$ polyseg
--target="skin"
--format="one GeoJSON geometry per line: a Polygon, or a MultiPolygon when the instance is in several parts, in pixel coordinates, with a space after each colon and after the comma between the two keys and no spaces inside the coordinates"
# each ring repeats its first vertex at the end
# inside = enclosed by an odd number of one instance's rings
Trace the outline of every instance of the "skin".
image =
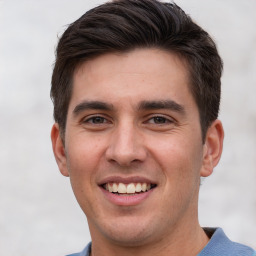
{"type": "Polygon", "coordinates": [[[222,151],[223,129],[220,120],[214,121],[208,130],[204,145],[202,139],[198,108],[189,89],[189,76],[185,62],[172,53],[157,49],[137,49],[127,53],[117,54],[106,54],[84,63],[74,73],[73,91],[68,111],[65,138],[61,138],[58,124],[54,124],[51,135],[54,154],[61,173],[65,176],[69,176],[73,190],[78,202],[87,217],[92,239],[92,256],[108,255],[167,255],[197,255],[207,243],[209,239],[198,223],[198,198],[200,178],[209,176],[218,162],[222,151]],[[110,179],[147,179],[157,185],[146,198],[136,203],[127,203],[124,199],[124,205],[110,201],[101,185],[103,181],[114,176],[110,179]],[[169,102],[160,107],[159,102],[169,102]],[[155,107],[151,107],[154,101],[155,107]]]}

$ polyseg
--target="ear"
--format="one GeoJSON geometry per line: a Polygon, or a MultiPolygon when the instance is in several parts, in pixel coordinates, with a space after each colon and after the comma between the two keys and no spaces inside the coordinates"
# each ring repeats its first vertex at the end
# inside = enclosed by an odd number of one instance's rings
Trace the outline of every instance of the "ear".
{"type": "Polygon", "coordinates": [[[62,174],[63,175],[67,177],[69,176],[69,173],[67,168],[67,164],[65,150],[62,139],[60,133],[59,125],[56,123],[52,126],[51,135],[52,146],[55,158],[60,171],[62,174]]]}
{"type": "Polygon", "coordinates": [[[203,163],[200,174],[202,177],[206,177],[212,174],[213,170],[213,169],[218,163],[220,159],[222,152],[223,146],[224,132],[222,124],[220,120],[215,120],[208,129],[206,134],[205,143],[203,147],[203,163]]]}

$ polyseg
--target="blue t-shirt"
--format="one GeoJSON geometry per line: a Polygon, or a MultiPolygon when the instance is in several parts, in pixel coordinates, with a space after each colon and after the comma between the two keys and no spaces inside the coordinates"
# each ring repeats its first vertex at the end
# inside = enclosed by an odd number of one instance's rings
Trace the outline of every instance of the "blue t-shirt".
{"type": "MultiPolygon", "coordinates": [[[[233,242],[230,240],[228,238],[225,234],[221,228],[214,229],[210,229],[206,228],[205,230],[208,234],[212,233],[211,239],[205,247],[197,256],[256,256],[256,251],[249,247],[238,243],[233,242]]],[[[91,247],[91,243],[89,243],[83,251],[79,253],[72,254],[66,256],[90,256],[91,247]]]]}

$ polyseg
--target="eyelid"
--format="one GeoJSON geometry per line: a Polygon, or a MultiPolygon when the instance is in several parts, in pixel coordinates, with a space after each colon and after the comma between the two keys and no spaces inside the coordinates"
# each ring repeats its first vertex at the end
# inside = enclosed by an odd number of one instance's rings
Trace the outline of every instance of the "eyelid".
{"type": "MultiPolygon", "coordinates": [[[[171,123],[176,123],[176,120],[172,117],[168,116],[164,114],[152,114],[150,115],[149,115],[144,123],[150,122],[148,121],[154,119],[152,118],[156,118],[158,117],[166,119],[166,121],[169,123],[165,123],[161,125],[173,124],[171,123]]],[[[160,125],[158,124],[154,123],[157,125],[160,125]]]]}
{"type": "Polygon", "coordinates": [[[102,118],[106,120],[107,122],[102,123],[98,124],[96,124],[90,123],[93,125],[103,125],[109,123],[111,123],[111,119],[104,114],[96,113],[98,114],[91,114],[86,116],[82,118],[80,122],[83,124],[91,124],[88,122],[94,118],[102,118]]]}

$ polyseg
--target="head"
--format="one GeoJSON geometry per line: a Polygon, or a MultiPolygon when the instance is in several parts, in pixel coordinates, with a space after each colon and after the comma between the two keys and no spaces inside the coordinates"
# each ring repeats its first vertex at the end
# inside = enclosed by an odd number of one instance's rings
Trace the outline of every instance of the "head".
{"type": "Polygon", "coordinates": [[[69,26],[60,39],[56,51],[56,60],[52,77],[51,97],[54,104],[54,116],[55,120],[59,125],[64,140],[67,112],[72,94],[73,76],[75,71],[83,63],[98,56],[114,52],[118,53],[127,52],[139,48],[158,48],[177,55],[186,62],[189,73],[190,90],[193,96],[199,110],[202,135],[202,141],[204,141],[207,129],[212,122],[217,119],[219,110],[221,85],[222,61],[217,51],[216,46],[211,37],[174,3],[164,3],[153,0],[118,0],[104,4],[89,11],[69,26]]]}
{"type": "Polygon", "coordinates": [[[220,157],[222,148],[223,132],[220,121],[216,119],[218,114],[220,93],[220,79],[222,64],[214,43],[206,32],[197,25],[175,4],[162,3],[154,0],[119,0],[104,4],[90,11],[68,27],[58,43],[55,67],[53,72],[51,93],[54,103],[54,114],[56,123],[52,130],[52,140],[54,153],[61,173],[65,176],[69,176],[74,193],[87,218],[93,241],[131,247],[147,245],[172,239],[176,242],[193,238],[198,226],[197,206],[200,176],[209,176],[220,157]]]}

